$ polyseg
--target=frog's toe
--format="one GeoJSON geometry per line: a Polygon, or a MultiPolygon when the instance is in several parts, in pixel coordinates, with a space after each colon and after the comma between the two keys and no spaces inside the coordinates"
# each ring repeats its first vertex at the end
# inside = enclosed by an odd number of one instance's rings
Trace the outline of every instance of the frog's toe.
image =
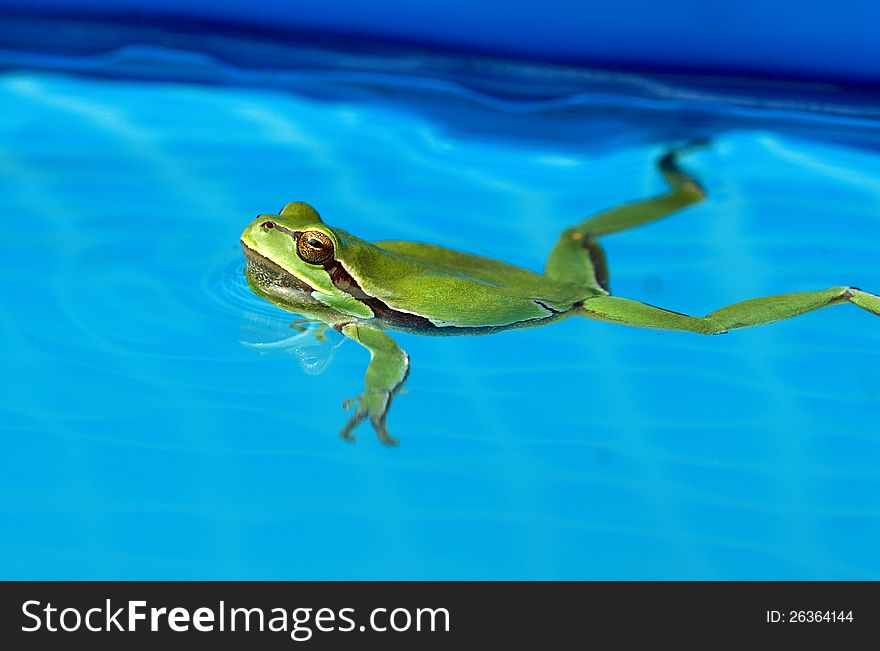
{"type": "Polygon", "coordinates": [[[367,417],[367,412],[360,407],[359,402],[359,397],[353,397],[343,401],[343,409],[348,410],[353,406],[358,405],[358,407],[353,415],[349,419],[340,432],[340,438],[347,442],[353,443],[357,440],[352,431],[367,417]]]}
{"type": "Polygon", "coordinates": [[[360,396],[354,396],[343,400],[342,405],[342,409],[346,411],[350,410],[353,406],[357,405],[360,400],[360,396]]]}
{"type": "Polygon", "coordinates": [[[391,447],[395,447],[399,445],[399,440],[395,437],[389,434],[386,427],[384,414],[379,418],[371,418],[371,423],[379,439],[382,444],[391,447]]]}
{"type": "Polygon", "coordinates": [[[350,420],[339,434],[340,439],[348,443],[356,443],[356,437],[352,432],[352,431],[356,425],[350,420]]]}
{"type": "Polygon", "coordinates": [[[347,422],[340,433],[342,439],[349,442],[355,442],[353,431],[358,425],[368,418],[380,442],[384,445],[392,447],[399,445],[398,439],[389,434],[385,421],[389,402],[387,395],[378,396],[382,400],[377,400],[375,395],[363,394],[343,401],[343,408],[347,410],[355,407],[356,411],[347,422]]]}

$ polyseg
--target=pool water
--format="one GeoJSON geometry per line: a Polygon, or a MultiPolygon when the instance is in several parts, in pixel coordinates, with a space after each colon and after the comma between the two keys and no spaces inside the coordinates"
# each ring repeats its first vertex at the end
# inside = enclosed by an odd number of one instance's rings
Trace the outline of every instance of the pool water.
{"type": "Polygon", "coordinates": [[[878,579],[880,567],[880,319],[851,306],[834,307],[786,322],[714,337],[633,329],[584,319],[483,337],[394,336],[411,356],[412,374],[387,421],[401,447],[385,449],[363,425],[353,446],[336,438],[346,417],[340,401],[359,392],[368,354],[333,333],[322,346],[287,326],[295,318],[255,298],[244,284],[238,234],[254,216],[302,199],[316,206],[327,222],[367,239],[413,239],[459,248],[539,270],[559,231],[600,209],[663,191],[653,163],[670,143],[705,136],[712,142],[683,161],[709,191],[709,200],[656,224],[606,238],[614,293],[696,315],[757,295],[849,285],[880,291],[880,139],[874,122],[827,117],[811,129],[809,113],[737,115],[719,110],[692,121],[686,103],[658,111],[625,95],[547,105],[483,100],[453,85],[438,87],[390,77],[327,82],[332,94],[237,85],[110,79],[21,70],[0,75],[0,208],[6,231],[0,242],[0,419],[5,449],[0,461],[0,579],[878,579]]]}

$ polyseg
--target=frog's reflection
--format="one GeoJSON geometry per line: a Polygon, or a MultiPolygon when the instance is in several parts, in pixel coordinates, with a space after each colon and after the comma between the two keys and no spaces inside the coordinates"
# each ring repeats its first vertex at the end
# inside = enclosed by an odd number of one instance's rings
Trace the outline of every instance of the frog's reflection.
{"type": "Polygon", "coordinates": [[[257,351],[262,355],[291,356],[297,359],[304,372],[310,375],[322,374],[331,364],[339,347],[345,342],[346,338],[340,335],[323,323],[305,318],[290,322],[258,313],[248,313],[241,328],[239,342],[246,347],[257,351]]]}

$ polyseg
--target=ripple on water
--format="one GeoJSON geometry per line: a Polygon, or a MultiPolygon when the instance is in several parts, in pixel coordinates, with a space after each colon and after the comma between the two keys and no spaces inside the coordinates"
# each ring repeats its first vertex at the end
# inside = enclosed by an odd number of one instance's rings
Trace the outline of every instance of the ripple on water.
{"type": "Polygon", "coordinates": [[[310,375],[316,375],[325,371],[332,362],[338,348],[347,340],[333,330],[322,327],[320,323],[307,321],[294,313],[287,312],[258,297],[252,292],[245,279],[243,262],[229,262],[211,270],[203,279],[202,294],[209,307],[239,320],[238,341],[246,348],[265,356],[294,357],[304,372],[310,375]]]}

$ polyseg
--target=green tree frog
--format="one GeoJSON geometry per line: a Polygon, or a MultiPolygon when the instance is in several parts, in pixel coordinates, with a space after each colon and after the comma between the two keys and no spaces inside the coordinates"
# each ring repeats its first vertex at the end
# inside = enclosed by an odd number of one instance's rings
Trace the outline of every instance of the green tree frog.
{"type": "Polygon", "coordinates": [[[729,305],[701,317],[689,316],[611,294],[606,258],[597,238],[654,221],[705,199],[704,190],[696,180],[682,169],[678,160],[684,149],[668,151],[657,164],[669,187],[665,194],[611,208],[561,232],[541,274],[503,262],[427,243],[407,241],[368,242],[324,223],[314,208],[303,202],[288,203],[279,214],[261,214],[244,229],[241,238],[247,283],[257,295],[286,310],[326,324],[367,349],[371,355],[362,395],[344,402],[343,407],[356,409],[341,431],[341,438],[353,442],[353,428],[368,418],[382,444],[397,445],[385,426],[389,407],[410,373],[410,358],[388,334],[389,330],[431,335],[479,335],[547,325],[569,317],[584,317],[633,326],[683,331],[709,335],[786,319],[845,301],[880,316],[880,296],[845,286],[757,298],[729,305]]]}

